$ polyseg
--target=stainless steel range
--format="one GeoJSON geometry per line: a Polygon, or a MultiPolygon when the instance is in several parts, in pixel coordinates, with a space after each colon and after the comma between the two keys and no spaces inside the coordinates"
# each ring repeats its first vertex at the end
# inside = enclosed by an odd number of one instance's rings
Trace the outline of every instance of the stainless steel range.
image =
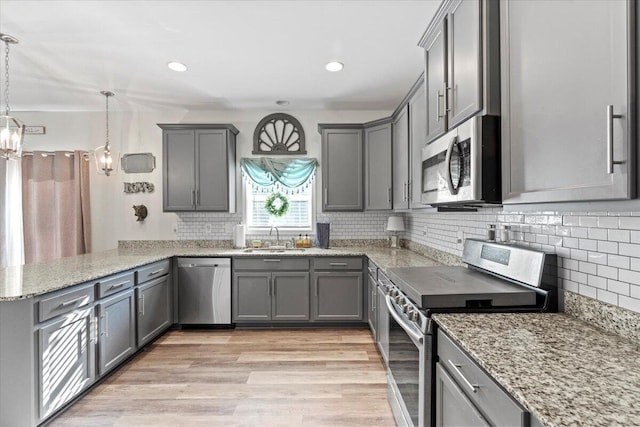
{"type": "Polygon", "coordinates": [[[441,312],[507,312],[557,311],[557,268],[555,255],[518,247],[469,239],[464,243],[463,260],[469,267],[423,267],[390,269],[385,302],[389,312],[388,353],[388,390],[389,400],[398,426],[429,426],[435,423],[434,409],[435,365],[435,325],[430,319],[431,314],[441,312]]]}

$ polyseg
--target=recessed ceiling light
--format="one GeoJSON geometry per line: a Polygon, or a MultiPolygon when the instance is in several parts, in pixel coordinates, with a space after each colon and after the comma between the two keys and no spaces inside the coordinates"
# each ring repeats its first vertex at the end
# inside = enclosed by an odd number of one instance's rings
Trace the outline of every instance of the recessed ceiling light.
{"type": "Polygon", "coordinates": [[[336,61],[333,61],[326,64],[325,67],[326,70],[332,72],[336,72],[340,71],[344,68],[344,64],[340,62],[336,61]]]}
{"type": "Polygon", "coordinates": [[[282,106],[286,106],[290,104],[290,102],[286,100],[277,100],[276,103],[277,105],[282,106]]]}
{"type": "Polygon", "coordinates": [[[187,70],[187,66],[182,63],[178,62],[169,62],[167,65],[169,69],[179,72],[183,72],[187,70]]]}

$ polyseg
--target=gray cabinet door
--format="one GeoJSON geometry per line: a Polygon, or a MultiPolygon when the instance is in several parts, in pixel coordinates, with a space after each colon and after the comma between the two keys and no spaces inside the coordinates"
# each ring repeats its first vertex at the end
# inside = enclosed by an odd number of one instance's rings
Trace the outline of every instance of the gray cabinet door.
{"type": "Polygon", "coordinates": [[[196,195],[196,210],[213,211],[229,211],[228,182],[229,174],[227,158],[228,158],[227,145],[227,130],[215,130],[195,130],[197,167],[196,174],[197,178],[196,195]]]}
{"type": "Polygon", "coordinates": [[[138,347],[142,346],[149,342],[172,324],[172,320],[171,305],[172,307],[170,280],[169,276],[165,276],[146,283],[136,288],[137,308],[137,341],[138,347]]]}
{"type": "Polygon", "coordinates": [[[253,273],[237,272],[233,274],[233,287],[232,298],[233,306],[232,315],[234,322],[251,321],[271,321],[271,273],[267,272],[257,272],[253,273]]]}
{"type": "MultiPolygon", "coordinates": [[[[93,307],[85,310],[77,310],[62,316],[38,330],[38,357],[39,403],[39,414],[41,420],[51,414],[73,399],[94,382],[95,378],[95,344],[93,327],[94,311],[93,307]]],[[[28,382],[28,377],[21,380],[28,382]]]]}
{"type": "Polygon", "coordinates": [[[314,295],[313,299],[314,309],[313,314],[315,320],[322,320],[326,321],[339,320],[363,320],[363,272],[316,272],[313,277],[314,295]]]}
{"type": "Polygon", "coordinates": [[[195,154],[195,142],[193,130],[163,130],[163,211],[191,211],[195,209],[195,179],[196,175],[195,154]]]}
{"type": "Polygon", "coordinates": [[[120,364],[136,351],[136,331],[134,291],[130,290],[101,301],[97,306],[99,319],[98,360],[98,369],[101,376],[120,364]]]}
{"type": "Polygon", "coordinates": [[[271,298],[272,308],[272,320],[307,321],[310,319],[309,286],[309,273],[305,272],[281,272],[272,274],[271,278],[272,282],[273,294],[271,298]]]}
{"type": "Polygon", "coordinates": [[[368,321],[370,329],[375,340],[377,340],[377,284],[375,279],[371,275],[367,275],[368,277],[368,288],[367,298],[368,314],[368,321]]]}
{"type": "Polygon", "coordinates": [[[441,364],[437,362],[436,369],[436,427],[462,426],[488,426],[490,425],[448,374],[441,364]]]}
{"type": "Polygon", "coordinates": [[[422,149],[426,144],[426,116],[427,112],[426,107],[427,102],[424,83],[422,83],[416,91],[409,101],[410,127],[410,176],[409,195],[411,208],[422,208],[427,207],[421,203],[422,183],[422,149]]]}
{"type": "Polygon", "coordinates": [[[637,76],[630,54],[632,36],[628,22],[633,2],[601,0],[543,2],[523,0],[500,2],[501,35],[503,204],[621,199],[633,197],[631,179],[635,164],[630,143],[636,124],[634,113],[629,107],[631,91],[628,83],[637,76]],[[617,163],[609,169],[612,160],[617,163]]]}
{"type": "Polygon", "coordinates": [[[447,15],[448,57],[448,81],[447,86],[448,128],[452,128],[473,115],[481,109],[481,53],[480,0],[457,0],[451,7],[447,15]]]}
{"type": "Polygon", "coordinates": [[[393,208],[396,210],[409,209],[409,119],[408,106],[405,106],[393,122],[393,208]]]}
{"type": "Polygon", "coordinates": [[[366,178],[366,210],[392,210],[392,146],[391,123],[388,123],[365,129],[366,178]]]}
{"type": "Polygon", "coordinates": [[[362,129],[322,129],[322,153],[323,207],[323,211],[362,211],[364,207],[363,186],[364,173],[363,168],[363,152],[362,129]]]}
{"type": "Polygon", "coordinates": [[[446,91],[446,22],[443,20],[428,37],[424,46],[425,52],[425,85],[427,101],[426,137],[426,141],[431,141],[446,132],[447,126],[446,122],[447,118],[445,101],[446,91]]]}

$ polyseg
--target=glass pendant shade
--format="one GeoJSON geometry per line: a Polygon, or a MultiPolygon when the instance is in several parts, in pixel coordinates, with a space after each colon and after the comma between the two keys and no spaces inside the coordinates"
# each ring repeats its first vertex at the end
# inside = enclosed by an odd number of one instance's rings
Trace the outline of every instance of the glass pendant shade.
{"type": "Polygon", "coordinates": [[[96,165],[96,168],[99,174],[107,176],[112,176],[117,174],[120,162],[120,157],[118,153],[109,145],[97,147],[94,151],[94,157],[96,165]]]}
{"type": "Polygon", "coordinates": [[[109,139],[109,97],[114,96],[114,93],[109,91],[101,91],[100,93],[105,96],[106,104],[105,110],[106,114],[106,141],[104,146],[97,147],[94,151],[94,156],[97,172],[102,175],[108,176],[112,176],[117,174],[120,163],[120,158],[119,153],[110,146],[109,139]]]}
{"type": "Polygon", "coordinates": [[[24,133],[25,125],[15,118],[8,115],[0,115],[0,158],[9,159],[17,159],[21,157],[22,153],[24,133]]]}

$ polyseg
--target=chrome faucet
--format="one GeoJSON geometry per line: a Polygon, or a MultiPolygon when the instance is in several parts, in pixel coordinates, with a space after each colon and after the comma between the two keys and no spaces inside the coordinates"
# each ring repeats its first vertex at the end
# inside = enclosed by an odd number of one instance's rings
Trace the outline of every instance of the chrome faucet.
{"type": "Polygon", "coordinates": [[[272,226],[270,230],[269,236],[271,237],[274,228],[276,231],[276,236],[277,234],[276,246],[279,246],[279,231],[278,227],[274,226],[272,226]]]}

